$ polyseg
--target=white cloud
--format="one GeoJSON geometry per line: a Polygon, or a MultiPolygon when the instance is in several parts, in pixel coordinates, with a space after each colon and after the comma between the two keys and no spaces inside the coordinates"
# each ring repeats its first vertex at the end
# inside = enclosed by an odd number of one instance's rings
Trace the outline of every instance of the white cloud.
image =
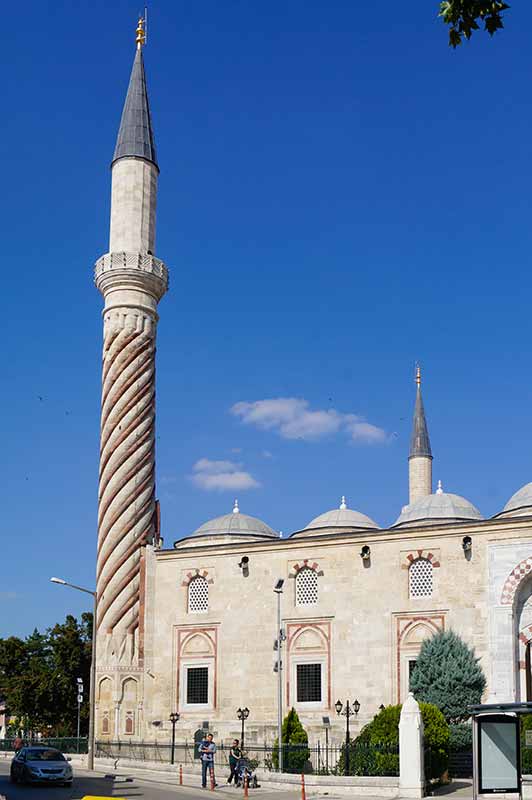
{"type": "Polygon", "coordinates": [[[213,460],[206,458],[200,458],[192,467],[193,473],[189,476],[191,481],[199,488],[208,491],[241,490],[241,491],[260,487],[260,483],[248,472],[242,469],[243,464],[225,460],[213,460]]]}
{"type": "Polygon", "coordinates": [[[335,409],[319,410],[310,410],[308,401],[302,398],[273,398],[251,402],[241,401],[232,406],[231,413],[246,424],[252,424],[261,429],[274,430],[283,438],[315,440],[341,432],[347,433],[351,441],[372,444],[386,441],[388,437],[384,430],[369,423],[361,416],[339,412],[335,409]]]}

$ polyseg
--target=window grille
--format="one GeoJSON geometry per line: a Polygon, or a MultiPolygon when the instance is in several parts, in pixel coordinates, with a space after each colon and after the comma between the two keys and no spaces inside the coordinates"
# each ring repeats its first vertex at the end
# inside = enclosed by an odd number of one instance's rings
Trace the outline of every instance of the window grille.
{"type": "Polygon", "coordinates": [[[297,573],[296,580],[296,605],[315,605],[318,601],[318,576],[315,570],[305,567],[297,573]]]}
{"type": "Polygon", "coordinates": [[[426,559],[420,558],[412,562],[409,568],[409,586],[411,598],[431,596],[433,588],[433,568],[431,562],[426,559]]]}
{"type": "Polygon", "coordinates": [[[321,702],[321,664],[311,664],[297,664],[297,702],[321,702]]]}
{"type": "Polygon", "coordinates": [[[187,704],[208,704],[208,667],[192,667],[187,669],[187,704]]]}
{"type": "Polygon", "coordinates": [[[188,609],[189,613],[204,613],[208,611],[209,599],[208,595],[209,593],[207,580],[201,576],[193,578],[188,587],[188,609]]]}

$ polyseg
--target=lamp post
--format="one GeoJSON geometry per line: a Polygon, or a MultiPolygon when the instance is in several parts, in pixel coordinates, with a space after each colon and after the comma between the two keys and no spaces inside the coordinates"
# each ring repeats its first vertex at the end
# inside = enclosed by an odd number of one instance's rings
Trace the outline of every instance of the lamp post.
{"type": "Polygon", "coordinates": [[[281,625],[281,595],[283,591],[284,579],[277,580],[273,590],[277,595],[277,637],[274,645],[278,655],[277,663],[278,683],[278,749],[279,759],[278,757],[279,772],[283,771],[282,725],[282,704],[283,698],[282,659],[282,645],[286,637],[281,625]]]}
{"type": "Polygon", "coordinates": [[[350,716],[357,716],[360,709],[360,702],[356,699],[351,706],[348,699],[344,710],[342,702],[339,699],[334,706],[338,715],[342,715],[346,717],[346,735],[345,758],[345,775],[349,775],[349,751],[350,735],[349,724],[350,716]]]}
{"type": "Polygon", "coordinates": [[[175,758],[175,732],[176,724],[180,717],[179,713],[173,712],[169,714],[169,719],[172,725],[172,734],[171,757],[171,763],[173,766],[175,758]]]}
{"type": "Polygon", "coordinates": [[[94,769],[95,729],[95,693],[96,671],[96,641],[97,619],[97,592],[70,583],[60,578],[53,577],[49,579],[53,583],[69,587],[88,594],[93,597],[93,618],[92,641],[90,679],[89,710],[89,725],[88,744],[87,767],[90,771],[94,769]]]}
{"type": "Polygon", "coordinates": [[[244,751],[244,743],[245,721],[248,717],[250,712],[246,706],[244,709],[240,708],[237,709],[237,717],[241,722],[241,750],[244,751]]]}

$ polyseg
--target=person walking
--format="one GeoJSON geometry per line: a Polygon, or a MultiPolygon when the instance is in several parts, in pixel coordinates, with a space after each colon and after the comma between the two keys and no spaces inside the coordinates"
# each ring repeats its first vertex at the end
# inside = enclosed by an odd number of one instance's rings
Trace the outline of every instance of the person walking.
{"type": "Polygon", "coordinates": [[[242,752],[239,746],[239,740],[234,738],[230,752],[229,757],[230,775],[227,781],[228,785],[232,783],[233,777],[235,780],[235,786],[238,782],[237,769],[240,757],[242,752]]]}
{"type": "Polygon", "coordinates": [[[16,737],[13,744],[13,748],[15,752],[16,753],[17,753],[23,748],[24,744],[24,742],[19,732],[16,737]]]}
{"type": "Polygon", "coordinates": [[[200,745],[200,752],[202,764],[202,788],[207,788],[207,774],[209,773],[212,785],[216,786],[214,771],[214,756],[216,752],[216,745],[213,740],[213,734],[209,733],[200,745]]]}

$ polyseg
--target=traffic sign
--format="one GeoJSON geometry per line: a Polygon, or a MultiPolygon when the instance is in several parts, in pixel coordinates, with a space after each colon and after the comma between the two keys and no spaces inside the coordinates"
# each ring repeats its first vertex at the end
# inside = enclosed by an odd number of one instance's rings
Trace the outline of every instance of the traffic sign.
{"type": "Polygon", "coordinates": [[[78,703],[82,703],[83,701],[83,695],[79,693],[77,699],[78,703]]]}

